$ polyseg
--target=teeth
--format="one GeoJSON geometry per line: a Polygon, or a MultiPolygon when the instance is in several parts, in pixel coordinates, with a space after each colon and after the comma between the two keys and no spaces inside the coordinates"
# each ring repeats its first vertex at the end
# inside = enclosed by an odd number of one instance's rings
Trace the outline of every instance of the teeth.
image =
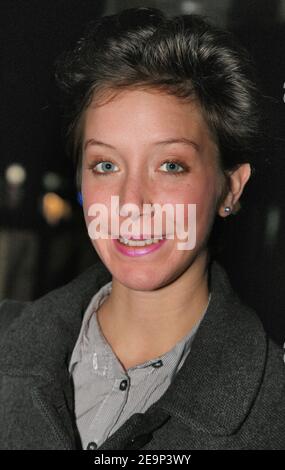
{"type": "Polygon", "coordinates": [[[162,241],[162,237],[157,239],[139,240],[130,240],[123,238],[119,237],[119,241],[124,244],[130,246],[143,246],[150,245],[154,243],[158,243],[161,239],[162,241]]]}

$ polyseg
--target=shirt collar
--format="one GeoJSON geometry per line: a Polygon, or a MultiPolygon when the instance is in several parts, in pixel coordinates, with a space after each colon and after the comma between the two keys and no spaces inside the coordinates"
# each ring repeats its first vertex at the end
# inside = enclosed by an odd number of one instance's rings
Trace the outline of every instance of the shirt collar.
{"type": "MultiPolygon", "coordinates": [[[[94,314],[105,300],[110,294],[112,290],[112,280],[100,288],[98,292],[92,297],[90,302],[84,314],[79,335],[74,348],[69,365],[69,373],[71,373],[76,363],[82,359],[82,355],[86,352],[89,346],[90,342],[90,335],[92,334],[92,330],[90,328],[90,323],[92,318],[94,314]]],[[[96,319],[96,333],[97,339],[103,343],[101,336],[102,335],[98,335],[99,329],[98,330],[97,316],[96,319]]]]}
{"type": "MultiPolygon", "coordinates": [[[[96,313],[99,308],[112,291],[112,280],[103,286],[92,298],[87,308],[83,317],[81,329],[69,363],[69,373],[71,374],[77,362],[81,361],[84,356],[92,362],[92,366],[98,375],[104,375],[109,378],[113,378],[120,373],[124,373],[123,368],[117,360],[114,368],[114,353],[111,347],[105,338],[98,322],[96,313]]],[[[190,350],[194,336],[208,308],[210,302],[211,294],[210,293],[208,303],[200,319],[188,333],[169,351],[164,354],[133,367],[127,370],[131,374],[135,372],[140,373],[140,369],[144,369],[147,367],[152,367],[159,368],[163,366],[173,374],[181,368],[190,350]],[[171,367],[174,363],[177,367],[171,367]]]]}

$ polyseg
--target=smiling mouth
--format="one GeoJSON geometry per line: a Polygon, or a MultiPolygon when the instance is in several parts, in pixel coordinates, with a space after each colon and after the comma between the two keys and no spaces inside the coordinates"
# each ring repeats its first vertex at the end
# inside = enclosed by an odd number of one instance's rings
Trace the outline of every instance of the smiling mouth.
{"type": "Polygon", "coordinates": [[[126,246],[137,247],[142,247],[158,243],[166,237],[154,238],[150,238],[148,239],[136,237],[132,238],[129,238],[119,237],[118,240],[120,243],[126,246]]]}

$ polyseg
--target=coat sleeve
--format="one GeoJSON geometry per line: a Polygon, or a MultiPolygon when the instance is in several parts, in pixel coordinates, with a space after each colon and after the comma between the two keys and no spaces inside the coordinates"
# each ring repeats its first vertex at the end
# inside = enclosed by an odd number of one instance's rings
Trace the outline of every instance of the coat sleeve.
{"type": "Polygon", "coordinates": [[[26,301],[22,301],[6,299],[0,302],[0,342],[5,332],[12,323],[20,314],[26,305],[27,305],[31,302],[26,301]]]}

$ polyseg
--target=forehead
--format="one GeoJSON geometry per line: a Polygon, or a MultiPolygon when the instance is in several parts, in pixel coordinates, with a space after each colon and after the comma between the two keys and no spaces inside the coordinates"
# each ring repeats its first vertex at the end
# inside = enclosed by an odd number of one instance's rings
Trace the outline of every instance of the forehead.
{"type": "Polygon", "coordinates": [[[164,91],[153,89],[126,89],[115,93],[107,93],[99,98],[95,95],[92,100],[85,113],[84,120],[84,136],[85,140],[95,136],[106,137],[127,136],[130,138],[170,137],[171,135],[195,137],[198,139],[208,138],[212,139],[212,137],[198,101],[194,98],[190,101],[186,101],[179,98],[164,91]]]}

